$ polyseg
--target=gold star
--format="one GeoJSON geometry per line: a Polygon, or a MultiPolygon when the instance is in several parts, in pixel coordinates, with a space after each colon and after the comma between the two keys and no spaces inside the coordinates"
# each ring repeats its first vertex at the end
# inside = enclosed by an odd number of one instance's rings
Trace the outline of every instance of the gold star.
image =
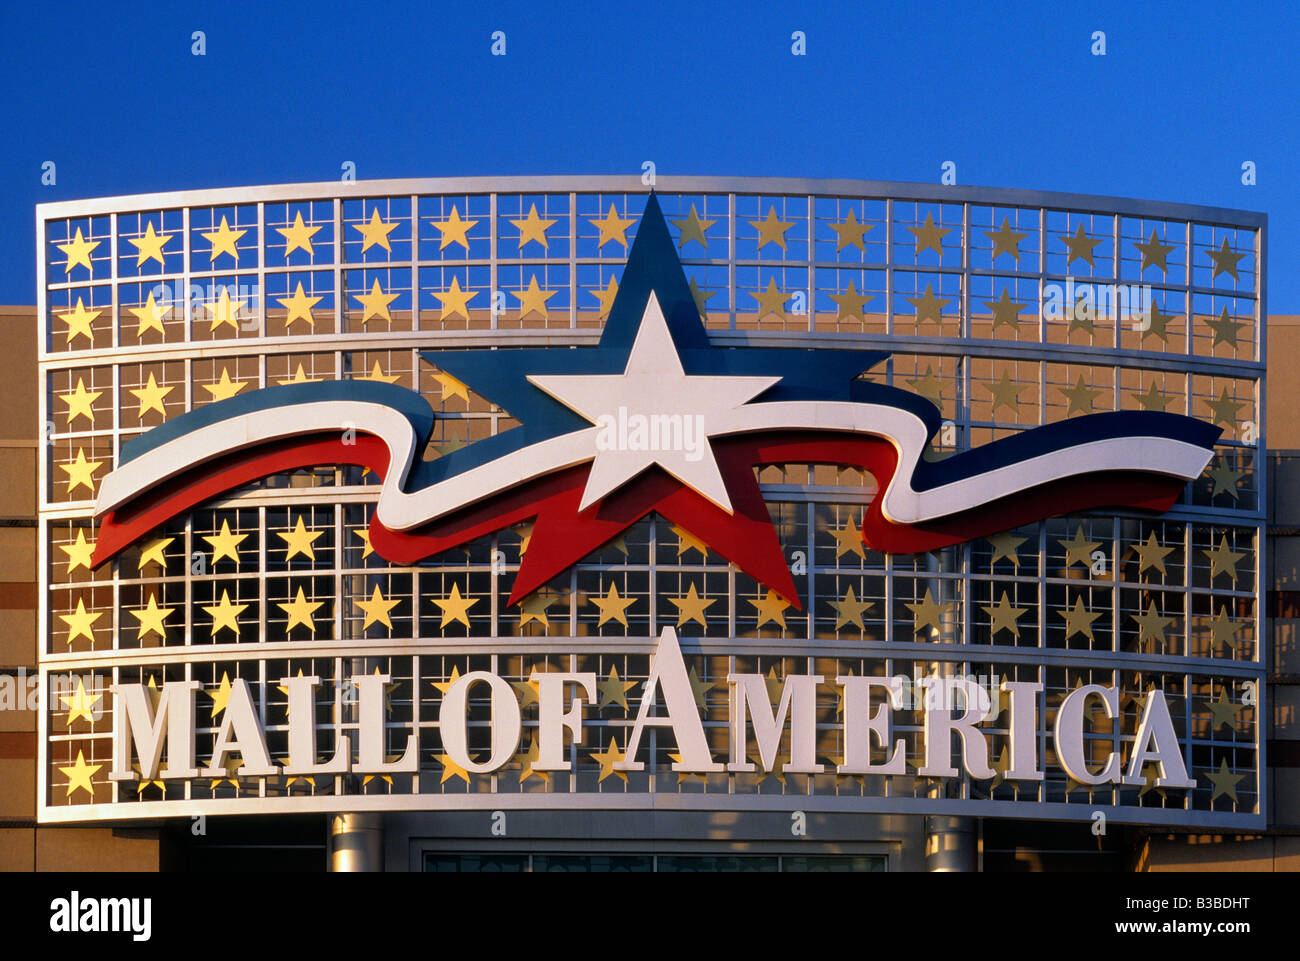
{"type": "Polygon", "coordinates": [[[778,220],[773,204],[763,221],[749,221],[749,224],[757,230],[759,234],[757,250],[761,251],[764,246],[769,243],[775,243],[782,251],[786,250],[785,234],[795,223],[778,220]]]}
{"type": "Polygon", "coordinates": [[[1149,240],[1145,243],[1134,242],[1134,246],[1142,253],[1142,261],[1140,270],[1144,270],[1150,266],[1159,266],[1167,275],[1168,269],[1166,261],[1167,255],[1177,248],[1172,245],[1166,245],[1159,242],[1157,235],[1157,230],[1153,228],[1149,240]]]}
{"type": "Polygon", "coordinates": [[[636,598],[622,598],[615,583],[611,582],[604,597],[592,595],[588,598],[589,602],[597,606],[600,612],[597,627],[612,619],[616,620],[626,629],[630,626],[626,614],[627,608],[636,602],[636,598]]]}
{"type": "Polygon", "coordinates": [[[621,680],[616,667],[612,666],[605,680],[598,683],[598,699],[597,710],[602,710],[611,704],[618,704],[626,714],[630,708],[626,697],[626,692],[636,687],[638,682],[621,680]]]}
{"type": "Polygon", "coordinates": [[[1225,606],[1220,605],[1219,613],[1211,623],[1211,651],[1218,648],[1220,644],[1225,644],[1230,649],[1236,645],[1236,634],[1248,625],[1244,622],[1240,623],[1234,622],[1228,614],[1225,606]]]}
{"type": "Polygon", "coordinates": [[[916,320],[918,324],[927,320],[942,324],[942,310],[952,301],[948,299],[941,300],[934,295],[931,286],[928,282],[923,296],[916,298],[906,297],[907,302],[914,307],[916,314],[916,320]]]}
{"type": "Polygon", "coordinates": [[[1162,313],[1153,300],[1148,306],[1145,329],[1142,330],[1141,338],[1143,342],[1148,336],[1157,335],[1164,343],[1168,343],[1168,325],[1170,321],[1176,319],[1176,315],[1162,313]]]}
{"type": "Polygon", "coordinates": [[[296,596],[292,602],[276,602],[289,619],[285,629],[286,633],[298,625],[305,626],[314,636],[315,630],[313,614],[324,602],[320,601],[307,601],[303,587],[299,586],[296,596]]]}
{"type": "Polygon", "coordinates": [[[774,278],[769,278],[769,282],[765,291],[755,292],[747,292],[749,296],[759,302],[757,315],[759,319],[769,314],[775,314],[784,319],[784,305],[790,296],[777,288],[774,278]]]}
{"type": "Polygon", "coordinates": [[[534,734],[531,740],[528,753],[517,756],[522,758],[519,783],[523,784],[530,776],[540,777],[548,786],[551,782],[550,772],[534,770],[534,766],[538,763],[540,756],[538,735],[534,734]]]}
{"type": "Polygon", "coordinates": [[[1246,471],[1234,470],[1226,464],[1221,463],[1217,468],[1207,472],[1209,477],[1213,480],[1214,484],[1211,497],[1215,497],[1221,493],[1227,493],[1235,500],[1239,500],[1238,484],[1245,475],[1246,471]]]}
{"type": "Polygon", "coordinates": [[[71,614],[61,614],[57,615],[65,624],[69,630],[68,647],[79,637],[84,637],[94,644],[93,629],[94,622],[103,615],[103,611],[88,612],[85,607],[83,598],[78,597],[76,610],[71,614]]]}
{"type": "Polygon", "coordinates": [[[226,253],[230,254],[237,264],[239,256],[237,242],[247,233],[246,229],[235,230],[231,228],[225,215],[223,215],[219,226],[216,231],[200,233],[202,237],[211,244],[210,263],[214,262],[221,254],[226,253]]]}
{"type": "Polygon", "coordinates": [[[67,555],[68,574],[80,567],[85,567],[88,571],[92,568],[90,562],[93,556],[94,543],[86,540],[84,530],[78,528],[76,542],[68,545],[59,545],[59,549],[67,555]]]}
{"type": "Polygon", "coordinates": [[[512,687],[517,691],[521,706],[525,708],[532,704],[540,704],[540,682],[529,680],[510,682],[512,687]]]}
{"type": "Polygon", "coordinates": [[[441,307],[440,320],[458,316],[468,322],[470,318],[468,310],[468,303],[480,292],[476,290],[462,290],[459,284],[458,278],[453,276],[451,283],[446,292],[434,292],[433,296],[439,300],[441,307]]]}
{"type": "Polygon", "coordinates": [[[164,574],[166,567],[165,549],[174,541],[176,537],[167,537],[165,538],[157,538],[149,542],[143,547],[138,560],[138,571],[143,571],[148,563],[156,563],[164,574]]]}
{"type": "Polygon", "coordinates": [[[1093,408],[1093,399],[1105,391],[1088,388],[1082,373],[1080,374],[1074,387],[1069,389],[1063,388],[1057,388],[1058,392],[1069,400],[1069,406],[1067,412],[1067,417],[1073,415],[1077,410],[1088,414],[1093,408]]]}
{"type": "Polygon", "coordinates": [[[84,486],[94,493],[94,472],[103,465],[100,461],[86,461],[83,447],[78,447],[75,461],[70,464],[59,464],[59,468],[67,474],[68,491],[69,495],[79,487],[84,486]]]}
{"type": "Polygon", "coordinates": [[[1226,236],[1222,242],[1221,248],[1217,251],[1207,251],[1215,266],[1213,271],[1212,280],[1222,273],[1227,273],[1235,280],[1239,281],[1238,264],[1246,255],[1245,253],[1233,253],[1226,236]]]}
{"type": "Polygon", "coordinates": [[[985,235],[993,241],[994,245],[991,259],[995,260],[1003,253],[1011,254],[1018,263],[1020,257],[1018,246],[1029,234],[1013,231],[1009,225],[1009,220],[1005,215],[1001,227],[996,231],[984,231],[985,235]]]}
{"type": "Polygon", "coordinates": [[[919,228],[907,227],[906,229],[914,235],[916,247],[915,253],[917,257],[927,249],[931,249],[942,257],[943,253],[942,243],[947,234],[952,233],[952,228],[939,228],[935,226],[932,213],[927,213],[925,224],[919,228]]]}
{"type": "Polygon", "coordinates": [[[545,249],[549,249],[546,233],[550,226],[554,225],[558,221],[554,219],[544,219],[540,218],[537,211],[536,204],[532,204],[526,218],[521,220],[511,220],[510,222],[519,230],[520,234],[518,245],[521,251],[529,242],[536,241],[545,249]]]}
{"type": "Polygon", "coordinates": [[[1229,315],[1228,307],[1224,307],[1219,319],[1206,318],[1206,324],[1214,330],[1215,334],[1212,346],[1216,346],[1221,343],[1226,343],[1235,348],[1237,344],[1237,335],[1240,329],[1244,324],[1234,321],[1229,315]]]}
{"type": "Polygon", "coordinates": [[[354,300],[358,301],[363,309],[362,323],[363,327],[372,319],[378,318],[382,319],[391,326],[392,319],[389,310],[389,305],[397,298],[398,294],[387,295],[383,291],[379,280],[376,276],[369,294],[357,295],[352,295],[354,300]]]}
{"type": "Polygon", "coordinates": [[[224,557],[228,557],[239,566],[238,545],[249,535],[245,534],[234,535],[231,531],[228,520],[223,519],[219,533],[211,536],[203,535],[203,539],[207,541],[213,553],[212,562],[213,566],[224,557]]]}
{"type": "Polygon", "coordinates": [[[395,383],[400,379],[398,375],[384,375],[378,359],[373,362],[371,371],[368,375],[354,376],[354,379],[359,380],[371,381],[385,383],[395,383]]]}
{"type": "Polygon", "coordinates": [[[865,623],[862,617],[866,610],[874,607],[874,602],[859,601],[851,583],[846,589],[844,596],[840,601],[830,597],[827,602],[835,609],[837,616],[835,630],[839,630],[847,624],[851,624],[861,630],[865,630],[865,623]]]}
{"type": "Polygon", "coordinates": [[[451,213],[445,221],[431,221],[431,224],[439,230],[441,239],[439,248],[440,252],[452,243],[459,243],[468,254],[469,250],[467,232],[479,222],[478,220],[465,220],[461,218],[457,208],[453,205],[451,213]]]}
{"type": "Polygon", "coordinates": [[[1211,572],[1210,576],[1212,581],[1221,573],[1227,573],[1235,584],[1237,577],[1237,566],[1241,559],[1245,556],[1245,552],[1235,552],[1229,549],[1227,544],[1226,535],[1223,535],[1216,549],[1210,550],[1200,550],[1211,562],[1211,572]]]}
{"type": "Polygon", "coordinates": [[[366,528],[357,528],[350,531],[361,540],[364,546],[361,557],[364,559],[374,552],[370,542],[370,536],[366,528]]]}
{"type": "Polygon", "coordinates": [[[278,385],[305,383],[314,383],[319,382],[320,378],[310,378],[306,376],[303,365],[300,361],[292,378],[276,380],[278,385]]]}
{"type": "Polygon", "coordinates": [[[999,407],[1009,407],[1015,417],[1019,415],[1019,394],[1025,389],[1025,385],[1012,382],[1007,371],[1003,371],[1000,381],[995,384],[985,382],[981,385],[989,392],[993,400],[992,411],[995,417],[999,407]]]}
{"type": "MultiPolygon", "coordinates": [[[[391,631],[393,626],[390,617],[391,610],[400,603],[400,598],[389,601],[384,598],[379,586],[376,584],[369,600],[354,600],[354,604],[366,613],[362,627],[363,631],[374,623],[381,623],[391,631]]],[[[444,606],[444,626],[446,622],[446,610],[444,606]]],[[[466,607],[471,605],[476,601],[470,601],[466,607]]]]}
{"type": "Polygon", "coordinates": [[[166,639],[165,620],[175,609],[158,607],[156,594],[150,594],[145,609],[127,611],[138,621],[138,632],[141,640],[152,633],[156,633],[160,639],[166,639]]]}
{"type": "Polygon", "coordinates": [[[1078,524],[1074,534],[1069,540],[1058,538],[1058,543],[1066,549],[1065,562],[1065,567],[1068,568],[1076,562],[1082,563],[1086,568],[1090,568],[1093,562],[1091,554],[1100,547],[1100,542],[1090,541],[1086,539],[1083,533],[1082,524],[1078,524]]]}
{"type": "Polygon", "coordinates": [[[469,785],[469,775],[467,771],[453,760],[449,755],[444,753],[437,755],[437,761],[443,768],[440,784],[444,783],[453,777],[459,778],[469,785]]]}
{"type": "Polygon", "coordinates": [[[155,330],[165,338],[165,332],[162,321],[169,311],[157,303],[154,294],[150,291],[145,306],[137,308],[128,308],[129,312],[135,315],[138,321],[137,338],[142,338],[145,332],[149,330],[155,330]]]}
{"type": "Polygon", "coordinates": [[[700,679],[693,665],[688,671],[688,679],[698,711],[707,711],[707,693],[717,685],[711,682],[705,682],[700,679]]]}
{"type": "Polygon", "coordinates": [[[928,365],[923,375],[906,381],[920,395],[929,400],[937,406],[942,406],[942,382],[932,374],[932,366],[928,365]]]}
{"type": "Polygon", "coordinates": [[[234,788],[239,789],[238,769],[243,765],[242,759],[234,755],[228,755],[224,766],[225,776],[211,779],[209,789],[215,791],[223,782],[227,782],[234,788]]]}
{"type": "Polygon", "coordinates": [[[235,604],[231,602],[228,590],[223,589],[221,600],[218,604],[210,606],[203,606],[202,609],[212,618],[211,635],[214,639],[219,631],[223,629],[230,629],[238,638],[240,634],[239,615],[248,608],[249,604],[235,604]]]}
{"type": "Polygon", "coordinates": [[[590,294],[598,299],[600,306],[598,312],[598,319],[607,317],[612,307],[617,293],[618,285],[616,279],[611,275],[605,288],[596,288],[589,291],[590,294]]]}
{"type": "Polygon", "coordinates": [[[519,547],[519,555],[522,558],[528,549],[534,529],[536,523],[528,523],[514,528],[514,531],[520,536],[521,540],[519,547]]]}
{"type": "Polygon", "coordinates": [[[390,253],[392,252],[391,244],[388,236],[398,224],[384,222],[380,217],[377,207],[373,207],[370,221],[360,224],[352,224],[353,228],[359,231],[364,238],[362,249],[363,254],[372,246],[378,245],[390,253]]]}
{"type": "Polygon", "coordinates": [[[84,336],[93,342],[92,322],[103,312],[103,310],[86,310],[82,297],[78,296],[74,310],[68,313],[58,314],[58,319],[67,325],[66,342],[70,345],[77,336],[84,336]]]}
{"type": "Polygon", "coordinates": [[[1010,560],[1018,570],[1019,560],[1017,548],[1029,538],[1022,536],[1018,536],[1010,532],[1005,532],[986,539],[993,548],[993,552],[990,562],[990,568],[1003,558],[1010,560]]]}
{"type": "Polygon", "coordinates": [[[677,557],[680,558],[686,552],[690,550],[696,550],[700,555],[702,559],[707,559],[708,553],[708,546],[704,541],[677,525],[671,525],[670,530],[677,538],[677,557]]]}
{"type": "Polygon", "coordinates": [[[520,621],[519,625],[521,629],[533,621],[539,621],[544,629],[549,629],[548,609],[559,600],[556,596],[536,591],[525,598],[519,603],[520,615],[520,621]]]}
{"type": "Polygon", "coordinates": [[[1000,299],[994,302],[982,302],[992,312],[993,318],[992,330],[996,331],[1001,325],[1009,326],[1014,330],[1018,330],[1019,319],[1018,314],[1024,310],[1027,305],[1017,303],[1011,299],[1008,288],[1003,288],[1000,299]]]}
{"type": "Polygon", "coordinates": [[[286,562],[300,554],[315,562],[313,542],[324,534],[323,530],[308,531],[305,526],[303,518],[299,515],[293,530],[287,533],[283,532],[275,532],[285,542],[286,562]]]}
{"type": "Polygon", "coordinates": [[[919,632],[928,627],[937,632],[942,630],[942,618],[951,612],[954,606],[954,602],[937,603],[934,598],[931,589],[927,587],[921,600],[915,603],[904,601],[904,605],[914,614],[914,624],[913,633],[919,632]]]}
{"type": "Polygon", "coordinates": [[[56,245],[66,256],[65,274],[70,275],[73,267],[80,265],[93,273],[91,255],[101,241],[88,241],[84,238],[82,229],[77,227],[74,238],[70,242],[56,245]]]}
{"type": "Polygon", "coordinates": [[[775,664],[770,667],[769,671],[764,680],[766,692],[769,699],[774,704],[779,702],[784,685],[783,681],[777,674],[775,664]]]}
{"type": "MultiPolygon", "coordinates": [[[[707,783],[707,774],[695,772],[677,772],[677,785],[693,777],[698,777],[702,783],[707,783]]],[[[671,762],[682,763],[682,755],[679,753],[670,753],[668,756],[671,762]]]]}
{"type": "Polygon", "coordinates": [[[1211,799],[1212,804],[1218,797],[1227,794],[1234,803],[1238,801],[1236,786],[1244,778],[1246,774],[1234,774],[1229,770],[1226,759],[1222,759],[1220,767],[1217,772],[1206,773],[1202,775],[1213,784],[1214,788],[1211,799]]]}
{"type": "Polygon", "coordinates": [[[700,598],[694,583],[689,583],[687,594],[683,597],[667,598],[669,602],[676,606],[678,610],[677,626],[681,627],[691,620],[698,622],[702,626],[707,627],[705,616],[706,609],[716,602],[717,598],[700,598]]]}
{"type": "Polygon", "coordinates": [[[322,229],[322,225],[307,227],[304,223],[301,211],[297,211],[293,224],[287,228],[275,228],[284,238],[286,242],[285,259],[296,250],[305,250],[310,256],[314,256],[314,247],[312,239],[315,233],[322,229]]]}
{"type": "Polygon", "coordinates": [[[450,398],[459,396],[465,403],[469,404],[469,398],[467,386],[449,374],[438,372],[433,374],[433,378],[440,386],[441,395],[444,401],[450,398]]]}
{"type": "Polygon", "coordinates": [[[1132,396],[1139,402],[1144,410],[1155,410],[1164,411],[1174,398],[1166,395],[1157,390],[1156,384],[1152,381],[1146,394],[1133,392],[1132,396]]]}
{"type": "Polygon", "coordinates": [[[459,667],[454,665],[451,673],[447,681],[441,682],[433,681],[432,684],[437,690],[445,696],[453,685],[460,679],[459,667]]]}
{"type": "Polygon", "coordinates": [[[1237,729],[1237,716],[1243,705],[1235,704],[1228,699],[1226,688],[1221,688],[1218,700],[1209,704],[1212,716],[1210,728],[1211,732],[1217,731],[1219,727],[1226,726],[1234,733],[1237,729]]]}
{"type": "Polygon", "coordinates": [[[847,216],[843,222],[838,224],[833,223],[829,225],[835,232],[837,236],[836,254],[850,243],[865,253],[864,234],[872,228],[872,224],[859,224],[854,210],[850,208],[847,216]]]}
{"type": "Polygon", "coordinates": [[[288,311],[284,322],[287,329],[291,330],[293,324],[298,320],[304,320],[310,328],[314,329],[314,318],[311,309],[315,304],[322,300],[323,296],[309,297],[305,293],[301,280],[290,298],[277,298],[277,302],[288,311]]]}
{"type": "Polygon", "coordinates": [[[223,287],[220,298],[215,304],[204,303],[203,306],[211,315],[209,319],[210,325],[210,332],[214,332],[219,328],[227,324],[237,332],[239,328],[238,316],[246,305],[246,301],[232,301],[229,287],[223,287]]]}
{"type": "Polygon", "coordinates": [[[1092,624],[1101,612],[1091,612],[1084,608],[1081,595],[1076,597],[1074,607],[1064,609],[1058,612],[1065,621],[1065,638],[1067,642],[1076,634],[1082,634],[1091,642],[1096,642],[1093,633],[1092,624]]]}
{"type": "Polygon", "coordinates": [[[1095,270],[1094,249],[1102,242],[1103,238],[1091,239],[1086,233],[1081,222],[1073,236],[1063,236],[1059,239],[1067,246],[1068,253],[1067,260],[1067,267],[1077,259],[1082,259],[1095,270]]]}
{"type": "Polygon", "coordinates": [[[770,776],[774,777],[784,787],[786,783],[784,772],[784,764],[779,758],[775,759],[773,769],[769,771],[763,764],[761,757],[756,754],[749,758],[755,765],[755,770],[756,783],[760,784],[770,776]]]}
{"type": "Polygon", "coordinates": [[[708,228],[715,224],[716,220],[700,220],[695,205],[692,204],[687,218],[683,220],[672,220],[671,222],[679,231],[679,250],[688,242],[694,240],[707,249],[708,243],[705,234],[708,228]]]}
{"type": "Polygon", "coordinates": [[[706,304],[707,300],[716,295],[716,291],[703,292],[699,288],[694,277],[692,277],[689,284],[689,288],[696,305],[698,311],[701,317],[706,317],[706,304]]]}
{"type": "Polygon", "coordinates": [[[167,234],[160,235],[155,230],[152,222],[148,222],[146,233],[142,239],[129,239],[127,240],[137,248],[137,267],[141,266],[146,260],[156,259],[160,266],[165,266],[163,250],[173,235],[167,234]]]}
{"type": "Polygon", "coordinates": [[[1209,408],[1214,413],[1213,423],[1232,427],[1235,423],[1238,411],[1246,403],[1232,400],[1228,398],[1228,391],[1225,386],[1217,400],[1202,400],[1203,404],[1209,408]]]}
{"type": "Polygon", "coordinates": [[[606,217],[602,220],[594,218],[588,218],[591,224],[599,228],[600,234],[597,244],[598,249],[608,242],[617,241],[627,249],[626,230],[636,222],[632,219],[622,219],[617,216],[614,204],[611,202],[606,217]]]}
{"type": "Polygon", "coordinates": [[[1094,308],[1086,303],[1082,290],[1077,296],[1074,305],[1069,308],[1070,323],[1066,333],[1081,330],[1090,333],[1094,332],[1093,318],[1094,314],[1094,308]]]}
{"type": "Polygon", "coordinates": [[[1167,636],[1167,630],[1174,622],[1174,618],[1160,615],[1157,611],[1154,601],[1150,601],[1147,612],[1140,615],[1130,615],[1131,620],[1138,624],[1139,634],[1139,645],[1144,644],[1148,639],[1154,642],[1163,644],[1167,636]]]}
{"type": "Polygon", "coordinates": [[[627,780],[626,772],[614,769],[614,764],[624,762],[626,755],[619,748],[616,737],[611,735],[610,743],[604,752],[588,752],[590,757],[600,765],[600,773],[598,777],[598,784],[611,774],[616,775],[626,784],[627,780]]]}
{"type": "Polygon", "coordinates": [[[851,513],[844,527],[837,529],[829,529],[836,542],[836,561],[844,554],[852,552],[865,561],[865,555],[863,535],[851,513]]]}
{"type": "Polygon", "coordinates": [[[1158,776],[1157,772],[1152,766],[1148,764],[1143,785],[1139,790],[1139,799],[1151,790],[1155,790],[1162,798],[1167,798],[1167,792],[1157,784],[1158,776]]]}
{"type": "Polygon", "coordinates": [[[996,637],[999,631],[1004,630],[1010,631],[1014,638],[1019,639],[1018,618],[1027,612],[1029,608],[1021,608],[1012,605],[1009,600],[1008,592],[1004,590],[996,604],[980,608],[991,618],[990,631],[990,638],[996,637]]]}
{"type": "Polygon", "coordinates": [[[850,278],[847,289],[844,294],[829,294],[831,300],[837,304],[838,308],[836,320],[841,320],[847,316],[855,316],[865,324],[866,320],[864,310],[866,305],[874,299],[874,295],[863,295],[858,293],[854,280],[850,278]]]}
{"type": "Polygon", "coordinates": [[[747,602],[755,609],[757,620],[756,628],[760,629],[769,621],[775,622],[782,630],[787,629],[783,613],[790,605],[774,591],[769,589],[764,597],[757,600],[747,598],[747,602]]]}
{"type": "Polygon", "coordinates": [[[79,377],[74,392],[58,395],[60,401],[68,405],[68,409],[66,413],[66,423],[71,424],[76,417],[83,416],[90,421],[93,428],[94,422],[93,403],[102,395],[104,391],[87,391],[83,379],[79,377]]]}
{"type": "Polygon", "coordinates": [[[92,781],[93,775],[104,766],[102,765],[90,765],[85,762],[83,750],[79,750],[75,764],[67,767],[59,767],[60,772],[69,779],[66,790],[66,796],[70,797],[79,789],[83,789],[93,797],[94,793],[92,781]]]}
{"type": "Polygon", "coordinates": [[[481,599],[476,597],[462,597],[458,585],[453,583],[450,593],[446,599],[432,598],[441,611],[440,629],[445,627],[453,621],[461,623],[467,630],[471,628],[468,612],[481,599]]]}
{"type": "Polygon", "coordinates": [[[1167,575],[1164,559],[1174,548],[1161,546],[1157,540],[1156,533],[1151,531],[1146,542],[1134,545],[1134,549],[1139,553],[1139,576],[1149,568],[1153,567],[1163,576],[1167,575]]]}
{"type": "Polygon", "coordinates": [[[165,419],[166,413],[164,401],[168,394],[174,389],[174,385],[165,387],[161,387],[157,384],[154,373],[150,372],[145,386],[139,389],[131,388],[127,390],[135,396],[138,402],[138,410],[137,417],[142,420],[146,413],[157,410],[165,419]]]}
{"type": "Polygon", "coordinates": [[[530,312],[540,313],[543,318],[548,317],[547,302],[556,292],[543,290],[539,287],[536,275],[530,277],[528,287],[521,293],[510,292],[519,302],[520,319],[527,317],[530,312]]]}
{"type": "Polygon", "coordinates": [[[210,393],[212,402],[217,402],[228,399],[236,395],[247,385],[248,381],[231,381],[227,367],[223,367],[219,380],[216,384],[203,384],[204,389],[210,393]]]}
{"type": "Polygon", "coordinates": [[[93,712],[96,705],[102,698],[102,694],[98,693],[91,697],[87,695],[82,677],[78,677],[76,691],[71,694],[61,694],[60,699],[64,707],[68,708],[68,716],[66,720],[66,727],[70,728],[77,719],[82,718],[89,722],[93,722],[94,718],[93,712]]]}

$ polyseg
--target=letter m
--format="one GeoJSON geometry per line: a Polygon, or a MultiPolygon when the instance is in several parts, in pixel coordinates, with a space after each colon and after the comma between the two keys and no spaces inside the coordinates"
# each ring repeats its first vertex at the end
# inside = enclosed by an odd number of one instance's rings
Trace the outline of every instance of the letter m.
{"type": "Polygon", "coordinates": [[[131,766],[132,748],[139,759],[141,780],[158,779],[164,743],[168,744],[166,768],[161,773],[162,778],[191,778],[199,776],[195,761],[195,695],[201,685],[199,681],[165,682],[156,709],[152,705],[149,691],[142,683],[112,685],[116,708],[112,780],[130,780],[137,777],[131,766]]]}
{"type": "Polygon", "coordinates": [[[818,675],[790,675],[785,678],[779,702],[774,710],[767,693],[767,679],[759,674],[728,675],[731,692],[730,712],[732,756],[727,770],[753,772],[754,764],[747,759],[747,720],[752,721],[760,759],[765,770],[773,772],[782,732],[789,719],[791,735],[790,761],[783,769],[791,773],[821,773],[825,767],[815,759],[816,729],[816,687],[825,679],[818,675]]]}

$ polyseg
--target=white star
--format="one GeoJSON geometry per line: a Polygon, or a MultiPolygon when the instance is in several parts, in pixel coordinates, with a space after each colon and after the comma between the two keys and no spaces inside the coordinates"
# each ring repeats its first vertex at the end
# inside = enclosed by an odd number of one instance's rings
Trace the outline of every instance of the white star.
{"type": "Polygon", "coordinates": [[[730,413],[781,380],[780,376],[686,376],[657,298],[651,293],[623,375],[531,375],[528,380],[602,429],[597,433],[596,451],[579,510],[584,510],[655,464],[730,514],[734,512],[708,438],[723,429],[730,413]]]}

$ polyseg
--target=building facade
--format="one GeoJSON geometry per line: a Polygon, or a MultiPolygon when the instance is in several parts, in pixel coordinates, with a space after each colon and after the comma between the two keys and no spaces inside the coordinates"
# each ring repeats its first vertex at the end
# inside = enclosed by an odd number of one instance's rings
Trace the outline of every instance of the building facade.
{"type": "MultiPolygon", "coordinates": [[[[34,660],[45,699],[35,715],[34,836],[113,824],[112,844],[153,845],[160,866],[195,864],[243,832],[292,833],[322,865],[328,845],[390,870],[766,870],[1177,866],[1209,836],[1256,865],[1284,863],[1289,806],[1268,766],[1291,730],[1272,709],[1290,703],[1268,616],[1290,617],[1288,595],[1269,595],[1269,517],[1291,462],[1266,455],[1265,218],[1254,213],[1072,195],[862,182],[666,178],[653,190],[637,178],[526,178],[298,185],[58,203],[39,207],[36,444],[34,660]],[[394,537],[380,507],[396,465],[393,451],[371,463],[365,422],[332,421],[345,448],[288,450],[311,404],[401,404],[400,387],[432,411],[409,475],[441,484],[535,425],[517,357],[596,357],[619,346],[615,323],[649,323],[632,249],[658,212],[702,338],[689,354],[680,313],[664,309],[688,376],[707,368],[721,385],[762,351],[812,398],[821,370],[846,371],[842,403],[905,393],[931,430],[918,471],[1024,448],[999,476],[1029,475],[1039,442],[1169,415],[1219,429],[1202,461],[1167,500],[1133,470],[1109,471],[1098,446],[1012,511],[1010,495],[971,504],[961,537],[890,540],[879,511],[892,480],[875,461],[790,443],[761,445],[739,469],[760,494],[764,517],[728,526],[664,493],[598,527],[536,487],[480,517],[473,496],[394,537]],[[162,455],[235,417],[274,440],[249,467],[249,440],[200,465],[162,455]],[[152,460],[169,465],[132,501],[104,485],[148,472],[152,460]],[[873,693],[888,715],[869,737],[865,678],[895,679],[873,693]],[[781,571],[762,557],[768,529],[781,571]]],[[[666,453],[649,473],[670,477],[666,453]]]]}

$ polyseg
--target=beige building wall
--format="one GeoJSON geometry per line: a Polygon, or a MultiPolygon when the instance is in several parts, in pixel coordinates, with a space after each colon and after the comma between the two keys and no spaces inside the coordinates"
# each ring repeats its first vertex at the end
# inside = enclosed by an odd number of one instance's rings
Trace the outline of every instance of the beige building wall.
{"type": "MultiPolygon", "coordinates": [[[[17,686],[36,675],[38,590],[36,564],[37,460],[44,431],[38,422],[37,330],[36,307],[0,307],[0,343],[5,346],[7,361],[0,416],[0,673],[17,686]]],[[[160,864],[157,832],[116,832],[110,828],[36,827],[36,712],[7,706],[0,711],[0,871],[77,871],[156,870],[160,864]]]]}

